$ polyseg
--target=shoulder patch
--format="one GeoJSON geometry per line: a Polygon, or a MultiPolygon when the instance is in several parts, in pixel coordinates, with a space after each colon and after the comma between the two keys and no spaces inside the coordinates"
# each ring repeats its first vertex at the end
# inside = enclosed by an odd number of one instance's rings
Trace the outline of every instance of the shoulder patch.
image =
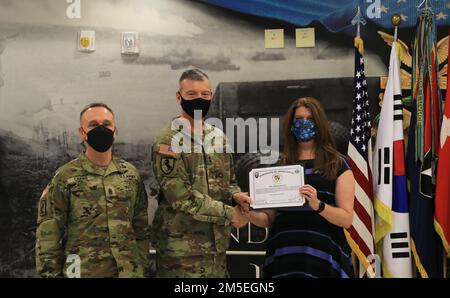
{"type": "Polygon", "coordinates": [[[170,175],[173,171],[175,167],[175,158],[165,156],[160,159],[160,168],[161,172],[165,175],[170,175]]]}
{"type": "Polygon", "coordinates": [[[40,217],[44,217],[47,216],[47,199],[46,201],[45,199],[40,201],[39,212],[40,217]]]}
{"type": "Polygon", "coordinates": [[[48,214],[48,204],[46,196],[48,195],[49,190],[49,186],[47,186],[42,193],[40,198],[38,210],[39,210],[39,218],[45,218],[48,214]]]}
{"type": "Polygon", "coordinates": [[[173,157],[177,155],[176,154],[169,145],[165,145],[163,144],[159,146],[158,153],[165,156],[169,156],[173,157]]]}

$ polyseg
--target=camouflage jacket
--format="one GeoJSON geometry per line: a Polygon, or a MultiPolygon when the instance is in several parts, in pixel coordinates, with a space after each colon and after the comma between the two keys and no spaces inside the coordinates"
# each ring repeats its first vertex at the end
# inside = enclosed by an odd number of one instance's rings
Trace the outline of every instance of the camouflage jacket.
{"type": "Polygon", "coordinates": [[[203,131],[203,138],[201,142],[195,142],[190,133],[186,138],[190,140],[191,145],[183,144],[183,139],[178,139],[183,133],[173,124],[164,128],[155,140],[152,150],[152,164],[155,176],[160,186],[159,203],[152,226],[153,244],[158,253],[163,253],[170,256],[188,256],[224,253],[228,248],[231,230],[231,221],[233,214],[232,195],[240,190],[236,182],[233,165],[233,158],[231,153],[227,153],[228,144],[222,131],[205,123],[203,131]],[[174,152],[172,146],[172,140],[185,148],[191,148],[191,152],[174,152]],[[222,153],[211,152],[215,148],[222,148],[222,153]],[[193,147],[197,144],[197,152],[193,147]],[[209,136],[209,142],[204,140],[209,136]]]}
{"type": "Polygon", "coordinates": [[[106,169],[95,165],[82,153],[79,157],[58,169],[54,177],[40,198],[38,209],[38,225],[36,235],[36,270],[43,277],[67,276],[67,269],[72,270],[73,255],[79,260],[81,277],[143,277],[147,269],[149,247],[148,230],[147,195],[139,174],[135,167],[127,162],[114,158],[106,169]]]}

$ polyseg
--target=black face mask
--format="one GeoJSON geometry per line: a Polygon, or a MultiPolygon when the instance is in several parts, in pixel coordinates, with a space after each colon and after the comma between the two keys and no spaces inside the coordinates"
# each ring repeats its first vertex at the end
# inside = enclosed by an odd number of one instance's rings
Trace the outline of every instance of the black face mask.
{"type": "Polygon", "coordinates": [[[182,97],[180,93],[179,94],[179,95],[182,101],[181,102],[182,109],[192,118],[194,119],[195,113],[196,110],[201,111],[202,119],[205,118],[209,110],[211,104],[211,100],[207,100],[202,98],[198,98],[190,100],[186,100],[182,97]]]}
{"type": "Polygon", "coordinates": [[[87,133],[85,132],[87,135],[87,142],[95,151],[103,153],[104,152],[108,151],[111,147],[114,141],[114,132],[103,125],[99,125],[87,133]]]}

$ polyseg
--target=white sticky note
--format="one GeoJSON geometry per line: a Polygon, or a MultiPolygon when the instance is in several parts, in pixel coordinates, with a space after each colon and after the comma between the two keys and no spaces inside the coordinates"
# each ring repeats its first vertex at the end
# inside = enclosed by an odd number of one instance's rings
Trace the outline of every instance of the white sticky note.
{"type": "Polygon", "coordinates": [[[296,31],[296,47],[300,48],[307,47],[315,47],[315,29],[313,28],[297,28],[296,31]]]}
{"type": "Polygon", "coordinates": [[[267,29],[269,30],[265,30],[265,48],[269,49],[274,48],[284,48],[284,29],[267,29]]]}
{"type": "Polygon", "coordinates": [[[121,49],[122,54],[139,54],[140,50],[139,39],[139,33],[137,32],[122,32],[121,37],[121,45],[122,51],[121,49]]]}

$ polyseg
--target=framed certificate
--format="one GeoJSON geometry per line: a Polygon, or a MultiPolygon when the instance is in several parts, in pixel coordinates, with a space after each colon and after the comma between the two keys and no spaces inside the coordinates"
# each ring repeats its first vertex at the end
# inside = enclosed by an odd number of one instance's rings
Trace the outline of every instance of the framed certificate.
{"type": "Polygon", "coordinates": [[[290,166],[284,166],[255,169],[251,170],[249,174],[249,181],[250,195],[253,199],[253,204],[250,206],[254,209],[279,208],[284,207],[297,207],[301,206],[305,203],[305,199],[299,194],[299,188],[304,185],[304,168],[300,165],[294,165],[290,166]]]}

